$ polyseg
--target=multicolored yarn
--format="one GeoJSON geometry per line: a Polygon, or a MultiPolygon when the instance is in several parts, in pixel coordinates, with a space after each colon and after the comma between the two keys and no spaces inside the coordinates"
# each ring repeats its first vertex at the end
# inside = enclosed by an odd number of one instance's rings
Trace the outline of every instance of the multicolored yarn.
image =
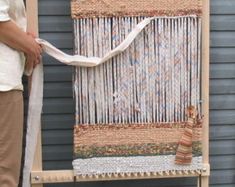
{"type": "MultiPolygon", "coordinates": [[[[126,144],[120,145],[113,145],[99,146],[95,145],[95,144],[90,146],[82,145],[80,146],[76,145],[74,151],[74,159],[80,158],[84,158],[103,157],[111,157],[130,156],[128,157],[135,156],[149,156],[170,155],[176,155],[176,149],[178,154],[177,146],[178,148],[178,143],[162,143],[156,144],[152,143],[144,144],[130,144],[129,146],[127,142],[126,144]]],[[[200,156],[202,155],[201,150],[201,143],[202,142],[198,141],[197,142],[193,142],[190,146],[192,150],[191,149],[191,153],[190,164],[192,159],[192,155],[196,156],[200,156]]],[[[177,164],[185,164],[185,162],[177,162],[177,164]]]]}
{"type": "MultiPolygon", "coordinates": [[[[74,129],[74,158],[86,158],[106,156],[123,156],[158,155],[172,155],[176,154],[176,150],[178,146],[178,143],[189,123],[180,122],[182,123],[170,123],[148,124],[114,124],[76,125],[74,129]]],[[[198,156],[201,155],[201,123],[194,123],[192,129],[192,140],[193,154],[198,156]]]]}
{"type": "Polygon", "coordinates": [[[175,163],[178,164],[191,164],[192,158],[192,140],[192,122],[189,122],[185,129],[185,130],[181,139],[179,142],[179,145],[177,149],[175,163]]]}
{"type": "Polygon", "coordinates": [[[181,139],[180,138],[179,144],[177,149],[175,163],[178,164],[191,164],[192,159],[192,155],[193,133],[193,125],[195,122],[196,115],[196,111],[194,106],[190,106],[188,109],[188,122],[184,130],[184,132],[181,139]]]}

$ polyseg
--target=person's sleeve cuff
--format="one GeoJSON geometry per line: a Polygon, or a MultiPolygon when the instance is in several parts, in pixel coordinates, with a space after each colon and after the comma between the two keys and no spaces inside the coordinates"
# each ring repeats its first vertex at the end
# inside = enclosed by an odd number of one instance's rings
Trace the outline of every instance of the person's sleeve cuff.
{"type": "Polygon", "coordinates": [[[0,0],[0,19],[1,23],[3,21],[9,21],[10,19],[10,17],[8,13],[9,9],[9,4],[8,0],[0,0]]]}
{"type": "Polygon", "coordinates": [[[11,20],[9,16],[8,15],[2,16],[4,15],[0,15],[0,22],[3,22],[11,20]]]}

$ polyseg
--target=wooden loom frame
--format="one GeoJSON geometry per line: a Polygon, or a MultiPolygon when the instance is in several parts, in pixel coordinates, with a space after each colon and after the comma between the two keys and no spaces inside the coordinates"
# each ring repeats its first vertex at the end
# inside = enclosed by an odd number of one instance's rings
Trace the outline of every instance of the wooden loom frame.
{"type": "MultiPolygon", "coordinates": [[[[90,181],[119,180],[132,179],[174,178],[179,177],[197,177],[200,175],[197,173],[186,173],[182,172],[174,173],[151,174],[139,175],[132,175],[120,174],[112,176],[105,175],[98,177],[91,177],[93,178],[85,177],[74,177],[73,170],[54,170],[42,171],[42,152],[41,135],[41,131],[38,136],[38,141],[35,154],[33,166],[31,173],[31,183],[32,187],[43,187],[43,183],[59,183],[72,182],[77,181],[75,182],[90,181]]],[[[209,50],[210,44],[209,46],[210,29],[209,25],[210,21],[210,0],[203,0],[203,6],[202,29],[202,82],[201,86],[202,90],[201,97],[202,95],[202,112],[204,116],[203,134],[202,141],[203,146],[202,150],[203,156],[203,168],[201,176],[201,187],[208,187],[209,185],[210,168],[209,161],[209,50]]],[[[26,0],[28,21],[28,31],[38,34],[38,0],[26,0]]],[[[198,184],[199,187],[199,181],[198,184]]]]}

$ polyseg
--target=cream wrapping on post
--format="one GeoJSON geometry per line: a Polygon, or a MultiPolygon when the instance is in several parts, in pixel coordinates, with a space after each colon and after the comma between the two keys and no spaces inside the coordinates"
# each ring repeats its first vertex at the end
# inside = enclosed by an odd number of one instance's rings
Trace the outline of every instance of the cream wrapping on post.
{"type": "Polygon", "coordinates": [[[25,158],[23,172],[23,181],[22,186],[25,187],[30,187],[30,173],[32,168],[35,150],[37,142],[37,137],[40,130],[41,120],[42,105],[43,99],[43,65],[41,62],[34,70],[32,77],[32,83],[30,95],[29,100],[28,112],[27,121],[26,145],[25,152],[25,158]]]}
{"type": "MultiPolygon", "coordinates": [[[[37,42],[42,45],[44,52],[55,58],[61,62],[68,65],[76,66],[89,67],[93,67],[97,66],[106,62],[115,56],[116,56],[126,50],[138,35],[152,20],[157,19],[164,18],[166,17],[153,17],[151,18],[146,18],[138,24],[135,27],[128,35],[125,39],[125,40],[120,43],[117,47],[110,51],[102,57],[90,57],[78,55],[69,55],[63,52],[48,42],[40,38],[36,39],[37,42]]],[[[177,17],[168,17],[168,19],[171,19],[182,18],[186,16],[179,16],[177,17]]],[[[191,17],[193,18],[197,17],[195,15],[187,16],[187,17],[191,17]]]]}

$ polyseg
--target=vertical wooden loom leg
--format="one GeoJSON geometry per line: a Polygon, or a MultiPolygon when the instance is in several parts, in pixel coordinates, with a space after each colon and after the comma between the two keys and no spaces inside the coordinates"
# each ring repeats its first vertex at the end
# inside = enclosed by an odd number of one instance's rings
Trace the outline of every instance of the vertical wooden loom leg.
{"type": "MultiPolygon", "coordinates": [[[[209,162],[209,51],[210,43],[209,45],[210,29],[210,4],[209,0],[204,0],[203,3],[203,7],[202,28],[202,77],[202,98],[203,102],[202,107],[202,113],[204,116],[203,135],[202,139],[203,143],[202,153],[203,151],[203,164],[208,164],[209,162]]],[[[209,176],[202,176],[201,181],[201,186],[204,187],[208,187],[209,185],[209,176]]]]}
{"type": "MultiPolygon", "coordinates": [[[[38,0],[26,0],[27,18],[28,20],[27,31],[34,33],[38,36],[38,0]]],[[[34,160],[33,166],[32,169],[34,171],[42,171],[42,151],[41,146],[42,148],[41,141],[41,130],[38,135],[37,144],[34,160]]],[[[32,187],[43,187],[43,184],[32,184],[32,187]]],[[[29,80],[29,84],[31,83],[29,80]]],[[[30,86],[29,87],[30,89],[30,86]]]]}
{"type": "MultiPolygon", "coordinates": [[[[41,130],[38,135],[38,137],[36,149],[34,160],[33,166],[32,170],[35,171],[42,171],[42,152],[41,137],[41,130]]],[[[32,184],[32,187],[43,187],[43,184],[32,184]]]]}
{"type": "Polygon", "coordinates": [[[197,187],[200,187],[200,181],[201,183],[200,179],[201,181],[200,177],[198,177],[197,182],[197,187]]]}

